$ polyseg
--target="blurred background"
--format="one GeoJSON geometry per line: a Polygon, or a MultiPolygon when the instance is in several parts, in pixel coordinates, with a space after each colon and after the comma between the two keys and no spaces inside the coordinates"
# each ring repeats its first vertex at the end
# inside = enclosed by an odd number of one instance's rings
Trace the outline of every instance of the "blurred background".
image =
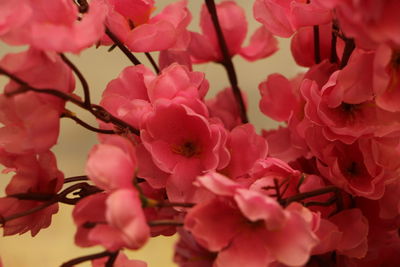
{"type": "MultiPolygon", "coordinates": [[[[102,247],[95,247],[87,249],[79,248],[74,245],[74,239],[75,227],[71,218],[72,206],[60,205],[60,212],[53,217],[52,225],[48,229],[44,229],[33,239],[29,233],[20,236],[0,237],[0,257],[2,258],[4,267],[50,267],[59,266],[64,262],[76,257],[102,251],[102,247]]],[[[291,78],[302,70],[295,65],[290,53],[290,45],[288,40],[279,39],[280,50],[269,58],[255,62],[247,62],[236,55],[234,62],[238,76],[239,86],[247,93],[250,122],[254,124],[257,130],[275,128],[278,124],[262,115],[258,108],[259,97],[258,84],[265,79],[269,74],[277,72],[291,78]]],[[[126,57],[116,49],[111,52],[107,52],[108,47],[102,47],[89,49],[78,55],[67,55],[79,68],[88,80],[91,90],[93,103],[98,103],[102,92],[110,80],[116,78],[123,69],[131,64],[126,57]]],[[[84,129],[69,119],[62,119],[61,134],[57,145],[52,150],[57,156],[59,169],[63,171],[66,177],[83,175],[85,162],[90,148],[98,142],[95,134],[84,129]]],[[[174,243],[177,237],[159,237],[151,240],[145,247],[138,251],[127,252],[129,258],[147,261],[149,267],[165,267],[176,266],[172,260],[174,243]]],[[[205,72],[210,84],[210,91],[207,97],[212,97],[218,92],[229,85],[225,71],[220,65],[211,63],[194,66],[194,70],[205,72]]],[[[245,0],[237,0],[235,1],[245,9],[249,24],[248,29],[248,38],[260,24],[253,19],[252,12],[253,1],[245,0]]],[[[199,14],[203,0],[189,0],[189,8],[194,16],[189,28],[198,32],[199,14]]],[[[74,106],[68,105],[69,109],[77,113],[79,117],[95,126],[95,121],[89,114],[81,111],[74,106]]],[[[10,47],[0,42],[0,56],[13,52],[24,50],[27,47],[10,47]]],[[[4,196],[4,189],[9,180],[11,175],[0,174],[0,195],[4,196]]],[[[165,5],[176,1],[170,0],[157,0],[155,13],[159,12],[165,5]]],[[[146,65],[151,66],[143,55],[135,55],[146,65]]],[[[0,88],[8,82],[6,78],[0,76],[0,88]]],[[[77,82],[76,94],[83,95],[78,81],[77,82]]],[[[86,263],[78,266],[91,266],[86,263]]],[[[154,52],[153,57],[158,56],[154,52]]]]}

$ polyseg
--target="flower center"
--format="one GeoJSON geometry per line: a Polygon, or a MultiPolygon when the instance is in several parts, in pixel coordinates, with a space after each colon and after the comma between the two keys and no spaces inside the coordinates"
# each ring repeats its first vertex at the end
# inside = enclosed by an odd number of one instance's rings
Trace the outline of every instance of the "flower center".
{"type": "Polygon", "coordinates": [[[173,146],[172,148],[172,152],[178,154],[179,154],[185,157],[190,158],[192,157],[200,154],[200,149],[196,143],[192,141],[186,141],[182,143],[183,144],[173,146]]]}

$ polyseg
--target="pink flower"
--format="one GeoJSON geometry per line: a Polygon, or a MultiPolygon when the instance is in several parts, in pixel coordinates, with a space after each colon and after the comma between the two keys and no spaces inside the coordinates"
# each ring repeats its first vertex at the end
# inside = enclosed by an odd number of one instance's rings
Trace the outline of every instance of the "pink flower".
{"type": "MultiPolygon", "coordinates": [[[[185,29],[190,22],[192,16],[186,7],[187,1],[183,0],[179,2],[171,4],[166,7],[157,15],[149,19],[149,17],[154,8],[154,1],[145,1],[141,0],[125,1],[107,0],[112,7],[107,18],[107,24],[111,31],[117,35],[119,39],[127,45],[130,50],[137,52],[144,52],[157,51],[169,49],[178,49],[182,50],[187,47],[189,40],[189,34],[185,29]]],[[[106,43],[110,42],[105,38],[106,43]]]]}
{"type": "Polygon", "coordinates": [[[310,3],[306,3],[306,1],[300,0],[256,0],[253,7],[254,15],[257,21],[261,22],[272,33],[281,37],[289,37],[300,27],[326,24],[330,22],[332,18],[331,10],[320,5],[314,1],[310,3]]]}
{"type": "Polygon", "coordinates": [[[260,110],[266,115],[277,121],[287,121],[294,111],[298,108],[299,102],[299,97],[296,91],[298,82],[296,78],[291,82],[283,76],[279,74],[270,74],[265,82],[260,83],[259,88],[262,97],[259,104],[260,110]],[[284,101],[286,105],[281,105],[284,101]]]}
{"type": "Polygon", "coordinates": [[[127,139],[120,136],[111,136],[102,141],[102,143],[97,145],[91,150],[86,166],[86,172],[89,178],[99,187],[106,190],[115,190],[121,188],[132,188],[135,177],[136,159],[135,151],[133,145],[130,140],[127,139]]]}
{"type": "Polygon", "coordinates": [[[324,86],[320,90],[316,83],[306,79],[303,82],[301,86],[301,92],[306,101],[306,105],[304,109],[306,117],[314,124],[322,127],[324,136],[329,140],[339,140],[346,143],[352,143],[358,138],[364,136],[382,136],[397,131],[399,125],[397,117],[397,114],[388,112],[376,106],[373,99],[374,95],[372,85],[372,66],[373,54],[357,51],[350,60],[349,65],[342,70],[334,72],[324,86]]]}
{"type": "MultiPolygon", "coordinates": [[[[255,60],[267,57],[277,51],[277,40],[264,27],[260,27],[251,38],[249,46],[241,47],[247,33],[247,23],[243,9],[237,5],[232,1],[224,1],[216,6],[219,20],[228,49],[231,56],[239,54],[246,59],[251,60],[255,60]]],[[[201,11],[200,26],[203,34],[192,32],[190,44],[188,49],[195,62],[200,63],[211,61],[222,62],[222,57],[221,50],[211,17],[205,5],[204,4],[201,11]]]]}
{"type": "Polygon", "coordinates": [[[297,204],[293,204],[284,210],[274,199],[254,191],[245,189],[223,176],[213,173],[197,179],[199,186],[207,189],[216,196],[210,200],[199,204],[190,210],[185,219],[185,228],[192,233],[198,243],[211,251],[218,252],[214,265],[219,266],[266,266],[275,261],[291,266],[297,266],[307,263],[311,250],[318,242],[311,229],[311,213],[297,204]],[[287,242],[289,237],[292,242],[287,242]]]}
{"type": "Polygon", "coordinates": [[[235,127],[230,133],[227,145],[231,155],[231,159],[227,167],[224,168],[223,173],[227,174],[230,178],[237,178],[246,175],[254,165],[257,161],[266,158],[268,151],[268,145],[264,138],[256,134],[254,127],[250,124],[246,124],[239,126],[235,127]]]}
{"type": "Polygon", "coordinates": [[[400,98],[400,54],[399,50],[392,50],[389,46],[381,45],[377,50],[375,56],[374,62],[373,77],[373,85],[374,93],[377,95],[376,100],[377,105],[381,108],[391,112],[400,112],[400,106],[398,102],[400,98]]]}
{"type": "Polygon", "coordinates": [[[159,168],[166,172],[173,173],[175,168],[179,165],[191,162],[195,162],[203,171],[212,170],[226,166],[228,157],[226,153],[222,148],[223,135],[224,133],[221,127],[215,124],[209,123],[206,118],[194,112],[185,106],[169,102],[163,102],[159,101],[155,107],[154,112],[147,117],[145,126],[141,133],[141,137],[144,144],[148,151],[152,154],[154,161],[159,168]]]}
{"type": "Polygon", "coordinates": [[[331,142],[323,138],[317,129],[313,130],[309,129],[306,136],[307,142],[310,146],[313,153],[319,159],[318,164],[318,168],[324,178],[328,179],[332,183],[352,195],[365,197],[371,199],[377,199],[381,198],[384,192],[385,182],[390,181],[391,177],[380,164],[376,163],[380,161],[376,158],[376,154],[371,151],[371,146],[367,139],[361,139],[350,145],[347,145],[340,142],[331,142]]]}
{"type": "Polygon", "coordinates": [[[367,252],[368,249],[367,238],[369,228],[368,221],[363,215],[359,209],[348,209],[337,214],[329,218],[329,220],[325,219],[321,219],[321,224],[316,232],[317,236],[321,239],[321,243],[316,247],[314,249],[313,253],[318,254],[322,254],[328,251],[336,250],[337,253],[348,257],[363,258],[367,252]]]}
{"type": "MultiPolygon", "coordinates": [[[[52,95],[29,92],[18,94],[12,97],[0,96],[0,120],[4,126],[0,129],[1,143],[0,145],[10,152],[15,153],[40,153],[46,151],[57,142],[59,131],[59,122],[61,113],[64,111],[64,101],[52,95]]],[[[69,93],[74,89],[74,80],[71,71],[64,63],[59,56],[53,53],[45,53],[32,48],[27,51],[19,53],[6,55],[0,62],[0,66],[32,86],[41,89],[45,89],[49,88],[69,93]],[[51,77],[48,73],[52,73],[51,77]]],[[[19,90],[21,86],[14,81],[10,81],[5,88],[5,93],[12,93],[19,90]]]]}
{"type": "Polygon", "coordinates": [[[209,251],[199,245],[191,234],[183,229],[178,230],[179,235],[179,239],[175,246],[174,262],[178,264],[181,267],[209,267],[213,266],[213,263],[215,259],[216,254],[209,251]]]}
{"type": "MultiPolygon", "coordinates": [[[[240,111],[231,88],[226,88],[221,91],[213,98],[206,101],[206,104],[209,110],[211,117],[216,117],[222,121],[226,129],[232,130],[233,128],[242,124],[240,116],[240,111]]],[[[246,102],[246,95],[242,91],[242,97],[244,97],[246,102]]]]}
{"type": "Polygon", "coordinates": [[[151,155],[155,165],[163,171],[167,173],[174,174],[167,180],[167,190],[170,194],[189,195],[189,188],[192,188],[192,180],[199,174],[210,170],[221,169],[227,165],[229,161],[229,154],[225,146],[227,135],[226,130],[218,124],[211,123],[204,117],[196,113],[188,107],[168,101],[158,101],[155,106],[154,112],[148,115],[144,126],[141,132],[141,138],[144,145],[151,155]]]}
{"type": "Polygon", "coordinates": [[[74,221],[78,228],[75,238],[75,243],[80,246],[86,247],[96,245],[102,245],[108,250],[113,251],[118,250],[124,247],[131,249],[137,249],[143,246],[147,241],[150,234],[150,230],[147,224],[141,205],[138,192],[132,189],[120,189],[110,194],[100,193],[89,196],[80,201],[75,207],[73,213],[74,221]]]}
{"type": "Polygon", "coordinates": [[[335,13],[340,23],[340,27],[347,36],[355,38],[356,44],[365,49],[371,49],[376,48],[379,44],[384,43],[396,48],[400,43],[400,39],[399,35],[400,31],[400,24],[396,10],[398,10],[400,6],[399,2],[395,0],[382,1],[378,0],[372,0],[367,3],[354,0],[343,0],[339,1],[335,0],[323,1],[319,0],[320,4],[335,8],[335,13]]]}
{"type": "MultiPolygon", "coordinates": [[[[314,31],[312,26],[308,26],[301,28],[296,32],[291,41],[291,51],[293,56],[295,60],[298,65],[306,67],[310,67],[315,64],[314,41],[314,31]]],[[[332,25],[330,22],[329,24],[319,25],[319,39],[320,55],[321,61],[327,59],[331,60],[332,30],[332,25]]],[[[339,57],[343,54],[344,43],[341,38],[337,38],[337,44],[335,49],[337,50],[337,54],[339,57]]]]}
{"type": "Polygon", "coordinates": [[[205,106],[201,100],[203,99],[208,90],[209,85],[202,72],[191,72],[185,67],[175,63],[164,69],[159,76],[155,76],[149,69],[142,65],[129,67],[125,68],[118,78],[111,81],[104,92],[101,105],[114,115],[129,123],[135,127],[140,128],[142,123],[145,118],[151,111],[155,103],[161,99],[168,99],[178,103],[185,104],[197,112],[206,116],[208,113],[205,106]]]}
{"type": "MultiPolygon", "coordinates": [[[[21,155],[16,156],[12,154],[4,155],[9,158],[7,167],[12,168],[16,173],[5,189],[7,195],[30,193],[37,193],[51,195],[55,194],[62,188],[64,175],[58,170],[55,157],[52,152],[47,151],[37,155],[33,154],[21,155]]],[[[53,204],[46,208],[32,214],[15,219],[5,223],[4,228],[4,235],[22,234],[31,230],[31,235],[35,236],[41,229],[46,228],[50,225],[52,215],[58,211],[58,204],[53,204]]],[[[1,217],[6,217],[35,208],[43,204],[43,202],[30,200],[20,200],[16,198],[8,197],[0,198],[0,213],[1,217]]],[[[2,162],[6,161],[2,158],[2,162]]]]}
{"type": "Polygon", "coordinates": [[[7,4],[5,7],[6,16],[2,26],[3,30],[0,30],[0,38],[11,44],[29,44],[38,49],[60,52],[72,52],[77,53],[86,48],[92,45],[100,39],[104,32],[104,28],[103,24],[107,10],[107,7],[102,0],[94,0],[90,2],[90,7],[88,13],[84,15],[81,20],[77,20],[78,14],[78,8],[73,1],[65,0],[56,0],[49,2],[42,0],[23,0],[18,2],[18,5],[14,4],[7,4]],[[9,14],[18,9],[21,18],[17,19],[9,14]],[[52,39],[47,37],[52,35],[52,39]]]}

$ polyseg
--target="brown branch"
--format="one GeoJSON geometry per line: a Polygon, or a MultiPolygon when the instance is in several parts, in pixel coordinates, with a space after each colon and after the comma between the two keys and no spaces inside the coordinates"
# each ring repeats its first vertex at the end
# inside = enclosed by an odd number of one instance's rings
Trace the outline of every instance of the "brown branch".
{"type": "Polygon", "coordinates": [[[146,52],[144,53],[146,57],[149,61],[157,74],[161,73],[160,72],[160,70],[158,66],[153,58],[149,52],[146,52]]]}
{"type": "Polygon", "coordinates": [[[331,63],[336,63],[338,62],[337,47],[337,33],[339,30],[337,23],[334,21],[333,20],[332,26],[331,43],[330,60],[331,63]]]}
{"type": "Polygon", "coordinates": [[[328,186],[323,188],[307,192],[301,193],[298,194],[291,197],[285,198],[287,199],[283,199],[279,202],[284,206],[286,206],[293,202],[297,202],[305,199],[329,193],[334,193],[338,191],[338,188],[334,186],[328,186]]]}
{"type": "Polygon", "coordinates": [[[110,31],[110,29],[106,28],[105,32],[107,35],[118,47],[128,58],[134,65],[138,65],[142,63],[131,53],[131,52],[119,39],[115,34],[110,31]]]}
{"type": "Polygon", "coordinates": [[[184,225],[183,222],[174,221],[170,220],[158,220],[156,221],[149,221],[148,224],[150,227],[163,226],[177,226],[179,227],[184,225]]]}
{"type": "Polygon", "coordinates": [[[341,63],[339,68],[342,69],[347,65],[351,55],[355,48],[355,44],[354,39],[345,39],[345,46],[341,60],[341,63]]]}
{"type": "Polygon", "coordinates": [[[88,83],[83,75],[80,71],[64,54],[61,53],[59,54],[62,59],[70,68],[73,71],[80,81],[81,84],[84,92],[84,104],[88,107],[92,106],[91,105],[90,95],[90,91],[88,83]]]}
{"type": "Polygon", "coordinates": [[[246,110],[243,98],[239,87],[235,70],[223,33],[222,29],[220,25],[215,4],[214,0],[205,0],[206,5],[211,17],[217,36],[219,44],[220,49],[223,57],[222,64],[225,68],[232,88],[235,99],[239,107],[239,111],[242,123],[247,123],[248,121],[246,110]]]}
{"type": "Polygon", "coordinates": [[[158,202],[154,205],[157,207],[183,207],[190,208],[195,206],[197,204],[193,203],[188,203],[184,202],[180,203],[176,202],[158,202]]]}
{"type": "Polygon", "coordinates": [[[72,114],[71,112],[67,110],[67,112],[64,112],[61,117],[69,118],[75,121],[76,123],[80,125],[86,129],[97,133],[106,134],[116,134],[113,130],[109,130],[96,128],[88,124],[72,114]]]}
{"type": "Polygon", "coordinates": [[[136,135],[140,135],[140,131],[127,123],[114,116],[102,107],[98,105],[93,104],[89,107],[86,106],[84,102],[70,95],[58,90],[52,89],[39,89],[31,86],[26,82],[5,70],[0,67],[0,73],[7,76],[14,81],[20,84],[21,88],[13,92],[7,93],[4,95],[8,96],[12,96],[16,94],[21,93],[28,91],[32,91],[37,93],[41,93],[48,94],[58,97],[66,101],[69,101],[93,114],[96,118],[103,121],[107,123],[111,123],[122,129],[126,129],[136,135]]]}
{"type": "Polygon", "coordinates": [[[40,205],[28,210],[5,217],[0,217],[0,224],[4,226],[6,222],[23,217],[44,209],[58,202],[73,205],[83,198],[93,194],[101,192],[102,190],[94,186],[88,184],[84,182],[75,184],[65,189],[57,195],[53,195],[36,193],[27,193],[15,194],[7,196],[8,197],[15,198],[23,200],[42,201],[47,201],[40,205]],[[67,195],[78,190],[80,190],[73,195],[79,195],[79,198],[68,198],[67,195]]]}
{"type": "Polygon", "coordinates": [[[64,180],[64,184],[74,182],[83,181],[87,181],[90,179],[86,176],[75,176],[73,177],[65,178],[64,180]]]}
{"type": "Polygon", "coordinates": [[[73,267],[76,265],[84,262],[106,257],[114,257],[112,256],[116,253],[114,252],[113,252],[106,251],[102,252],[94,254],[82,256],[68,261],[68,262],[63,263],[60,267],[73,267]]]}
{"type": "Polygon", "coordinates": [[[318,25],[314,25],[313,27],[314,45],[314,60],[316,64],[319,64],[321,61],[320,42],[320,36],[319,27],[318,25]]]}

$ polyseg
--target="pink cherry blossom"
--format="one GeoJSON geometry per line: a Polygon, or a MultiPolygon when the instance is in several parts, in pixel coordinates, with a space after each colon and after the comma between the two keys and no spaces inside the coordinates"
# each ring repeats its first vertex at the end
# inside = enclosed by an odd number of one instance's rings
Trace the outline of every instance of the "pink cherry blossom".
{"type": "Polygon", "coordinates": [[[268,151],[268,145],[265,139],[255,133],[254,127],[250,124],[245,124],[234,128],[230,133],[227,145],[231,155],[231,159],[227,167],[222,171],[227,175],[232,178],[236,178],[247,174],[256,162],[256,161],[261,159],[266,158],[268,151]]]}
{"type": "MultiPolygon", "coordinates": [[[[182,50],[187,47],[189,40],[189,34],[186,29],[187,25],[190,23],[191,17],[190,13],[186,7],[188,1],[184,0],[169,5],[162,10],[158,15],[150,18],[150,14],[154,8],[154,1],[135,0],[130,2],[126,1],[107,0],[111,4],[111,9],[107,17],[107,26],[117,35],[119,39],[127,45],[130,50],[137,52],[144,52],[157,51],[169,49],[178,49],[182,50]]],[[[103,38],[106,44],[110,42],[107,38],[103,38]]]]}
{"type": "Polygon", "coordinates": [[[279,74],[271,74],[267,79],[259,85],[259,89],[262,97],[259,104],[261,111],[268,116],[278,121],[287,121],[291,115],[296,109],[299,101],[299,97],[297,95],[295,91],[297,89],[296,86],[297,81],[295,79],[292,83],[283,76],[279,74]],[[286,105],[280,105],[284,99],[286,105]]]}
{"type": "MultiPolygon", "coordinates": [[[[224,37],[226,41],[230,56],[238,54],[251,61],[270,56],[277,51],[277,42],[270,32],[263,27],[258,28],[251,38],[250,43],[247,47],[241,46],[247,34],[247,23],[243,9],[232,1],[224,1],[217,5],[217,13],[224,37]],[[231,17],[235,17],[234,21],[231,17]]],[[[203,34],[192,32],[190,44],[188,49],[196,63],[201,63],[211,61],[219,62],[223,60],[217,36],[209,13],[204,4],[201,11],[200,26],[203,34]]]]}
{"type": "Polygon", "coordinates": [[[103,0],[94,0],[90,2],[90,7],[88,13],[83,15],[82,19],[78,21],[78,8],[72,1],[64,0],[57,0],[49,2],[41,0],[25,0],[19,1],[19,6],[8,4],[5,10],[7,15],[17,8],[22,11],[21,16],[17,21],[13,16],[6,16],[3,27],[4,29],[0,33],[0,38],[5,41],[11,44],[29,44],[38,49],[60,52],[72,52],[77,53],[86,48],[92,45],[100,39],[104,31],[103,23],[108,9],[103,0]],[[52,35],[52,39],[47,37],[52,35]]]}
{"type": "Polygon", "coordinates": [[[272,33],[281,37],[290,37],[298,28],[306,26],[310,26],[329,23],[332,17],[331,10],[319,5],[312,0],[310,4],[303,0],[285,0],[281,1],[273,0],[256,0],[253,7],[254,15],[257,21],[261,22],[272,33]]]}
{"type": "Polygon", "coordinates": [[[397,100],[399,99],[400,95],[400,82],[399,78],[400,74],[400,54],[398,50],[393,50],[389,47],[385,45],[381,45],[377,50],[375,56],[374,62],[373,85],[374,93],[377,95],[376,100],[377,105],[381,108],[391,112],[396,112],[400,111],[400,107],[397,100]]]}
{"type": "Polygon", "coordinates": [[[145,219],[141,205],[141,202],[137,191],[132,189],[120,189],[110,194],[100,193],[89,196],[85,198],[76,205],[73,214],[74,220],[78,227],[78,230],[75,236],[75,243],[80,246],[87,247],[87,246],[100,245],[111,251],[115,251],[124,247],[131,249],[137,249],[143,246],[149,237],[150,231],[145,219]]]}
{"type": "Polygon", "coordinates": [[[390,176],[377,162],[374,158],[375,155],[371,152],[371,147],[368,141],[364,139],[358,141],[350,145],[348,145],[338,142],[330,142],[322,138],[319,130],[309,130],[306,137],[313,152],[319,159],[318,164],[318,168],[322,175],[332,183],[342,189],[349,193],[357,196],[361,196],[372,199],[377,199],[381,198],[384,192],[385,184],[385,180],[390,181],[390,176]]]}
{"type": "Polygon", "coordinates": [[[215,259],[216,254],[211,252],[207,250],[197,243],[192,235],[188,232],[183,229],[179,231],[179,239],[175,246],[174,262],[178,264],[181,267],[209,267],[213,266],[213,263],[215,259]]]}
{"type": "MultiPolygon", "coordinates": [[[[54,154],[49,151],[47,151],[37,155],[31,154],[15,156],[9,155],[8,167],[14,169],[15,174],[5,190],[8,197],[0,198],[0,216],[5,217],[35,208],[43,204],[43,202],[31,200],[20,200],[10,196],[14,194],[37,193],[52,195],[58,192],[62,186],[64,177],[62,172],[58,170],[54,154]]],[[[31,230],[31,235],[35,236],[41,229],[46,228],[51,224],[51,218],[58,210],[58,204],[54,204],[37,212],[5,223],[4,228],[4,235],[22,234],[31,230]]]]}
{"type": "MultiPolygon", "coordinates": [[[[233,92],[231,88],[226,88],[221,91],[213,98],[206,101],[206,104],[209,110],[211,117],[216,117],[222,121],[225,127],[230,130],[237,126],[241,124],[240,112],[234,96],[233,92]]],[[[242,96],[246,103],[246,95],[242,91],[242,96]]]]}
{"type": "Polygon", "coordinates": [[[318,0],[320,5],[329,6],[335,9],[336,15],[344,32],[347,36],[355,38],[356,44],[365,49],[372,49],[377,47],[381,43],[385,43],[397,48],[400,43],[399,30],[400,32],[400,24],[396,11],[399,7],[399,2],[395,0],[382,1],[378,0],[373,0],[366,3],[355,0],[343,0],[339,1],[335,0],[324,1],[318,0]]]}
{"type": "MultiPolygon", "coordinates": [[[[0,96],[0,120],[4,126],[0,130],[1,144],[7,151],[15,153],[40,153],[45,151],[56,144],[59,132],[59,121],[61,113],[64,111],[64,101],[51,95],[28,92],[10,97],[4,95],[0,96]]],[[[45,53],[32,48],[27,51],[19,53],[6,55],[0,62],[0,66],[24,81],[37,88],[42,89],[50,88],[68,93],[74,89],[74,82],[71,71],[62,61],[60,57],[53,53],[45,53]],[[53,73],[51,77],[47,73],[53,73]]],[[[12,93],[19,90],[21,86],[14,81],[10,81],[5,88],[5,93],[12,93]]]]}
{"type": "Polygon", "coordinates": [[[86,166],[86,172],[89,178],[99,187],[106,190],[113,190],[121,188],[128,188],[133,186],[136,164],[136,157],[134,147],[130,140],[124,138],[119,136],[113,136],[106,139],[100,144],[96,145],[91,151],[86,166]]]}
{"type": "Polygon", "coordinates": [[[192,233],[198,243],[211,251],[218,252],[214,265],[219,266],[240,266],[244,264],[248,266],[266,266],[275,261],[291,266],[298,266],[306,263],[312,248],[317,244],[318,240],[311,231],[310,221],[306,219],[304,211],[301,212],[294,204],[284,210],[274,199],[246,189],[224,177],[219,175],[207,175],[198,179],[199,184],[214,193],[216,197],[191,209],[185,219],[185,228],[192,233]],[[285,242],[290,235],[291,243],[285,242]]]}
{"type": "Polygon", "coordinates": [[[173,194],[183,194],[185,190],[192,187],[191,183],[196,176],[202,172],[217,169],[221,169],[227,165],[230,157],[226,147],[227,134],[225,129],[218,124],[211,123],[204,117],[196,113],[188,107],[171,102],[165,101],[158,101],[155,106],[155,110],[147,117],[145,126],[141,132],[141,138],[144,145],[151,155],[155,165],[163,171],[167,173],[173,174],[167,182],[171,185],[167,187],[178,191],[173,194]]]}

